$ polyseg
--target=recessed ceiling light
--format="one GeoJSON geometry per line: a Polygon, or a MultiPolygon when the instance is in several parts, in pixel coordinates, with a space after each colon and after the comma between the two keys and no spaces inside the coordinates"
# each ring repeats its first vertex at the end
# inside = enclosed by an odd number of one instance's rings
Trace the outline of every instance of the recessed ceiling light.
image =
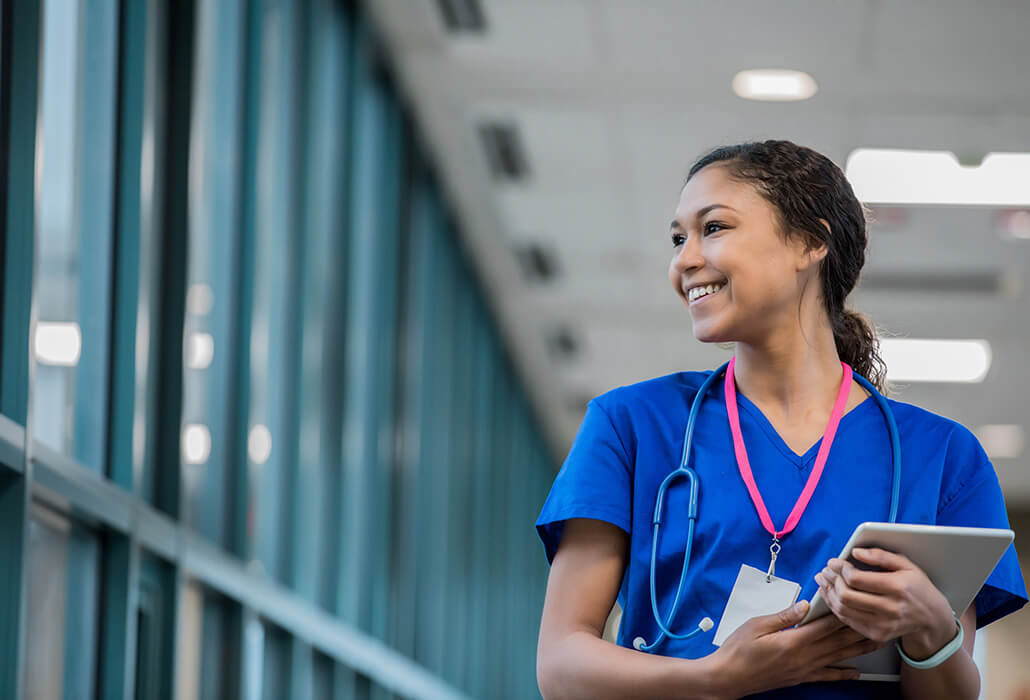
{"type": "Polygon", "coordinates": [[[885,338],[880,340],[880,353],[887,367],[887,377],[888,381],[911,382],[948,382],[977,383],[983,381],[990,367],[992,357],[990,343],[985,340],[952,340],[885,338]]]}
{"type": "Polygon", "coordinates": [[[181,439],[181,449],[184,462],[188,464],[203,464],[208,460],[211,450],[211,436],[208,426],[201,424],[189,424],[184,427],[181,439]]]}
{"type": "Polygon", "coordinates": [[[190,286],[188,290],[186,303],[188,312],[194,315],[201,316],[208,314],[213,307],[214,299],[212,288],[208,285],[203,283],[195,283],[190,286]]]}
{"type": "Polygon", "coordinates": [[[269,429],[264,424],[258,424],[251,428],[248,438],[248,455],[251,461],[256,464],[263,464],[267,461],[271,454],[272,448],[272,437],[269,429]]]}
{"type": "Polygon", "coordinates": [[[995,218],[995,222],[1004,237],[1013,240],[1030,240],[1030,210],[1024,209],[1017,209],[1013,210],[1002,210],[996,213],[995,218]]]}
{"type": "Polygon", "coordinates": [[[817,92],[817,84],[811,76],[801,71],[772,69],[757,69],[738,72],[732,79],[732,89],[741,98],[765,101],[792,101],[808,99],[817,92]]]}
{"type": "Polygon", "coordinates": [[[214,352],[214,346],[213,335],[206,333],[191,333],[188,337],[186,349],[186,367],[193,369],[207,369],[211,364],[214,352]]]}
{"type": "Polygon", "coordinates": [[[47,322],[39,321],[36,327],[34,341],[34,348],[37,361],[41,364],[47,365],[73,367],[77,365],[81,355],[82,345],[82,336],[79,324],[72,322],[47,322]]]}
{"type": "Polygon", "coordinates": [[[1030,206],[1030,153],[989,153],[978,166],[963,166],[951,151],[925,151],[861,148],[853,151],[847,158],[845,172],[859,200],[883,204],[900,203],[918,204],[1002,206],[1030,206]]]}
{"type": "Polygon", "coordinates": [[[975,432],[988,456],[992,458],[1003,458],[1014,459],[1020,457],[1025,446],[1025,435],[1022,426],[1010,424],[997,424],[995,425],[985,425],[978,428],[975,432]]]}

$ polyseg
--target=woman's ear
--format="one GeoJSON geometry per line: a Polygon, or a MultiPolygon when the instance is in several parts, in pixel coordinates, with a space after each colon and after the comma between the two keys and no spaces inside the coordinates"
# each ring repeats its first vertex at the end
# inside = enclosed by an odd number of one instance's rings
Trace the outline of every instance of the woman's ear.
{"type": "MultiPolygon", "coordinates": [[[[796,238],[797,267],[798,271],[805,270],[817,265],[828,255],[829,250],[827,244],[821,241],[811,234],[800,233],[796,238]]],[[[830,231],[830,225],[824,219],[820,219],[824,226],[830,231]]]]}

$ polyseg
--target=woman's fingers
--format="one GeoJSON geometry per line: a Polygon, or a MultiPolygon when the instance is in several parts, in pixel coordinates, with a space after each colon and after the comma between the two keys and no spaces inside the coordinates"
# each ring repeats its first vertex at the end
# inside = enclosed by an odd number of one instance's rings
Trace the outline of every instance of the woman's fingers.
{"type": "Polygon", "coordinates": [[[822,592],[831,608],[836,610],[834,604],[845,607],[853,611],[857,611],[875,615],[892,614],[890,607],[890,600],[883,595],[868,593],[851,587],[841,578],[837,578],[832,581],[822,574],[818,574],[816,579],[820,584],[822,592]]]}
{"type": "Polygon", "coordinates": [[[848,629],[847,626],[831,614],[828,614],[793,630],[788,631],[794,633],[807,643],[814,643],[832,635],[838,631],[848,629]]]}
{"type": "Polygon", "coordinates": [[[912,568],[914,566],[910,559],[903,555],[873,547],[875,548],[856,548],[852,550],[852,555],[861,562],[890,571],[912,568]]]}
{"type": "Polygon", "coordinates": [[[870,593],[887,595],[896,593],[896,586],[892,572],[876,571],[862,571],[849,562],[838,559],[830,559],[825,567],[819,574],[823,579],[832,582],[840,578],[852,588],[870,593]]]}
{"type": "Polygon", "coordinates": [[[845,661],[852,658],[873,652],[883,647],[883,643],[863,638],[859,641],[854,641],[835,649],[818,660],[821,665],[828,666],[845,661]]]}
{"type": "Polygon", "coordinates": [[[809,606],[808,601],[800,601],[794,605],[772,614],[754,617],[749,622],[756,635],[761,635],[773,633],[777,631],[789,628],[800,622],[808,612],[809,606]]]}

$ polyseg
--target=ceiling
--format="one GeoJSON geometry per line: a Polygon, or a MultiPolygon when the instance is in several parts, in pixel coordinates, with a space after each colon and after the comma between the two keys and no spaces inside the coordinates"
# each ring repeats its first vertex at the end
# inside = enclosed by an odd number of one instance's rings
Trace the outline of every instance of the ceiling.
{"type": "MultiPolygon", "coordinates": [[[[486,30],[477,34],[448,31],[436,0],[371,0],[367,3],[461,222],[463,239],[471,251],[559,464],[583,416],[585,400],[610,388],[679,370],[712,368],[728,357],[727,351],[694,340],[688,314],[666,280],[671,251],[667,229],[686,170],[698,155],[719,144],[783,137],[817,149],[842,166],[851,151],[859,146],[951,150],[964,162],[978,162],[988,152],[1030,152],[1030,43],[1030,3],[923,0],[903,2],[814,0],[705,2],[693,0],[480,0],[486,30]],[[815,78],[820,91],[803,102],[774,103],[743,100],[730,91],[731,78],[738,70],[771,67],[803,70],[815,78]],[[530,176],[511,184],[491,176],[478,127],[486,122],[510,123],[517,130],[530,176]],[[536,284],[524,278],[514,250],[532,242],[553,251],[559,276],[536,284]],[[570,331],[578,350],[570,355],[552,352],[549,338],[559,327],[570,331]]],[[[1017,424],[1030,432],[1030,369],[1025,365],[1030,338],[1030,242],[1001,236],[995,209],[915,206],[879,210],[870,230],[870,250],[862,284],[849,301],[891,335],[918,338],[986,338],[992,343],[993,366],[982,384],[909,384],[892,395],[955,419],[975,430],[983,424],[1017,424]],[[962,283],[972,278],[995,280],[994,291],[969,291],[962,283]]],[[[1020,458],[993,460],[1010,501],[1030,505],[1030,445],[1020,458]]]]}

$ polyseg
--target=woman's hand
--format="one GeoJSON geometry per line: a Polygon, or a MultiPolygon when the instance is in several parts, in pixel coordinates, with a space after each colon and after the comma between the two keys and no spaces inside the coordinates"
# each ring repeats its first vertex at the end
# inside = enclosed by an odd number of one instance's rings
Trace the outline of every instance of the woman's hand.
{"type": "Polygon", "coordinates": [[[928,658],[952,639],[956,631],[950,604],[921,569],[904,556],[876,548],[856,548],[851,553],[859,562],[882,569],[878,571],[861,570],[848,561],[835,558],[814,578],[820,586],[820,592],[837,619],[867,638],[882,642],[900,638],[906,654],[915,659],[928,658]]]}
{"type": "Polygon", "coordinates": [[[808,610],[808,601],[801,601],[797,605],[774,614],[753,618],[736,630],[719,649],[709,657],[723,671],[719,675],[732,683],[721,696],[735,698],[740,696],[808,682],[850,680],[858,679],[859,672],[852,668],[829,668],[834,664],[875,650],[883,645],[867,639],[831,615],[827,615],[801,627],[792,627],[803,619],[808,610]]]}

